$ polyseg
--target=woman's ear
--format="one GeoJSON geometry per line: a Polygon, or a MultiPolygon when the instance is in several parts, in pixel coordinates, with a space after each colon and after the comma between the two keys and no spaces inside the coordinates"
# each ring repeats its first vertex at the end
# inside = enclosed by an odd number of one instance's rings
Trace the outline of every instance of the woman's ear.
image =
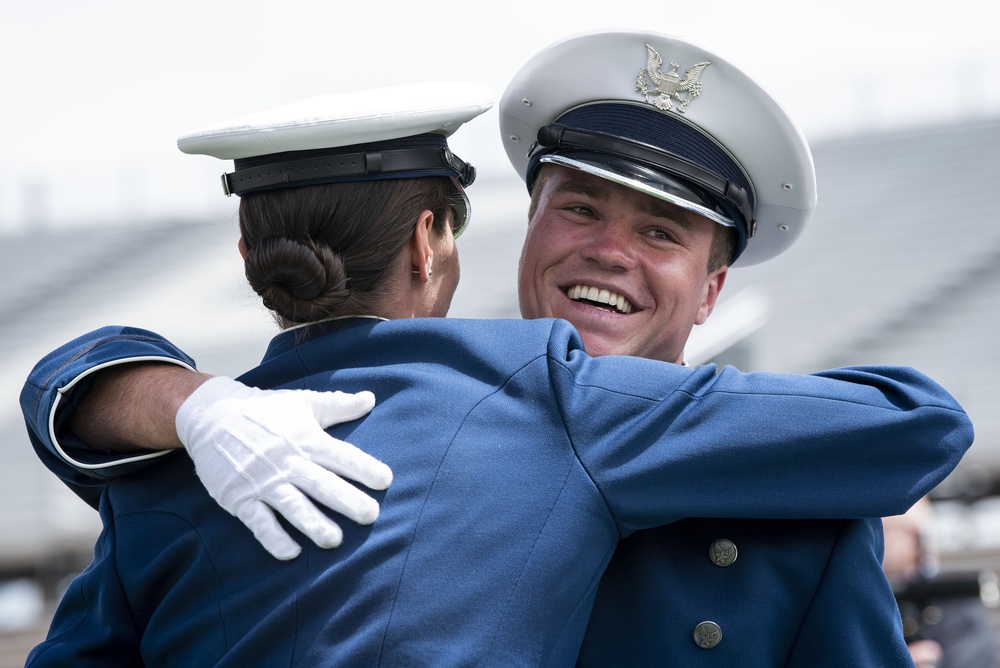
{"type": "Polygon", "coordinates": [[[413,275],[423,282],[427,281],[432,274],[433,252],[430,242],[431,235],[433,231],[434,214],[429,210],[425,210],[419,215],[410,244],[411,259],[413,275]]]}
{"type": "Polygon", "coordinates": [[[241,256],[246,261],[247,253],[246,248],[243,237],[241,236],[238,241],[238,249],[241,256]]]}

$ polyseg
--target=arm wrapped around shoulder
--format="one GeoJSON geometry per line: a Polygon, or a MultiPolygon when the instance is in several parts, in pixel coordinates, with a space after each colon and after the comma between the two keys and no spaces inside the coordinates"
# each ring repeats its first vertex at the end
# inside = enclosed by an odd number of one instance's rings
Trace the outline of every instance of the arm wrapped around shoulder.
{"type": "Polygon", "coordinates": [[[762,489],[770,481],[776,499],[802,498],[805,506],[813,505],[814,517],[881,517],[904,512],[952,473],[974,440],[972,422],[957,401],[939,384],[913,368],[892,366],[843,367],[807,375],[745,374],[725,368],[705,399],[722,391],[730,398],[736,394],[746,399],[753,412],[743,416],[742,426],[734,426],[732,437],[747,447],[746,470],[761,472],[762,489]],[[790,466],[799,455],[803,458],[797,466],[790,466]]]}
{"type": "MultiPolygon", "coordinates": [[[[849,382],[859,389],[869,387],[878,391],[885,403],[885,409],[899,411],[900,435],[910,434],[912,439],[887,439],[887,445],[899,443],[900,450],[887,448],[887,456],[894,452],[896,457],[908,460],[917,476],[909,495],[900,499],[900,507],[894,512],[884,512],[882,516],[902,513],[933,489],[955,469],[974,441],[974,428],[971,420],[960,404],[945,388],[922,373],[910,367],[846,367],[813,374],[818,377],[826,377],[849,382]],[[926,474],[919,476],[920,466],[924,468],[926,474]]],[[[879,447],[881,443],[874,440],[872,447],[879,447]]],[[[868,400],[867,391],[861,400],[868,400]]]]}
{"type": "Polygon", "coordinates": [[[974,440],[972,424],[964,410],[946,390],[926,376],[908,367],[850,367],[810,374],[743,373],[734,368],[682,367],[632,358],[571,356],[550,359],[555,393],[578,456],[619,521],[623,534],[679,517],[744,517],[783,519],[832,518],[874,518],[903,513],[953,471],[974,440]]]}
{"type": "Polygon", "coordinates": [[[389,467],[349,443],[334,438],[323,430],[329,426],[366,416],[376,402],[371,392],[351,394],[305,390],[260,390],[224,377],[215,377],[203,384],[183,403],[176,417],[177,434],[195,464],[196,472],[211,496],[226,510],[246,524],[266,549],[278,559],[292,559],[302,550],[277,521],[275,510],[321,547],[339,547],[343,536],[340,527],[315,506],[310,498],[361,524],[372,524],[380,511],[377,501],[343,479],[350,478],[377,490],[387,489],[393,477],[389,467]]]}

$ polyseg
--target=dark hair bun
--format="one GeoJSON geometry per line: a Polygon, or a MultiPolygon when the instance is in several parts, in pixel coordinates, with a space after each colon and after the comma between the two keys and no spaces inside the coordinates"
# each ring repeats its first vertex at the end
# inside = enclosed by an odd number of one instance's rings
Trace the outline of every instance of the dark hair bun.
{"type": "Polygon", "coordinates": [[[342,257],[326,244],[309,239],[296,239],[281,237],[265,238],[248,250],[245,264],[247,280],[256,293],[261,296],[265,306],[290,322],[303,323],[321,319],[341,306],[350,296],[342,257]]]}

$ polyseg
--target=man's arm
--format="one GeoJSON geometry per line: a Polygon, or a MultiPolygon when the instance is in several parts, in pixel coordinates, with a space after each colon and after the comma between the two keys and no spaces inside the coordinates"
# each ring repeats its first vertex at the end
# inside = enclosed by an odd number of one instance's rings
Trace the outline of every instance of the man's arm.
{"type": "Polygon", "coordinates": [[[44,463],[93,506],[110,478],[149,464],[170,450],[185,447],[208,491],[227,511],[241,519],[274,556],[284,559],[295,557],[301,548],[281,527],[274,514],[276,510],[321,547],[336,547],[342,539],[341,528],[316,506],[314,501],[363,524],[372,523],[379,513],[376,501],[344,479],[352,479],[375,489],[386,489],[392,478],[387,466],[347,443],[332,438],[324,430],[332,425],[364,417],[375,403],[371,393],[355,393],[257,390],[223,377],[210,377],[195,371],[194,362],[166,340],[151,332],[132,328],[108,327],[89,333],[52,352],[36,365],[22,390],[21,404],[32,443],[44,463]]]}
{"type": "Polygon", "coordinates": [[[166,363],[137,363],[115,365],[94,374],[89,391],[82,398],[69,417],[67,428],[85,443],[100,444],[102,448],[119,452],[174,449],[183,447],[175,426],[176,415],[182,404],[197,388],[211,377],[194,370],[166,363]]]}
{"type": "Polygon", "coordinates": [[[553,359],[556,396],[566,419],[567,429],[584,466],[602,492],[623,533],[654,526],[665,517],[749,517],[779,519],[880,517],[904,512],[952,472],[973,442],[973,425],[959,404],[939,385],[913,369],[902,367],[862,367],[837,369],[810,375],[744,373],[732,368],[658,369],[645,360],[612,357],[553,359]],[[599,381],[603,391],[593,391],[599,381]],[[675,377],[664,384],[661,377],[675,377]]]}

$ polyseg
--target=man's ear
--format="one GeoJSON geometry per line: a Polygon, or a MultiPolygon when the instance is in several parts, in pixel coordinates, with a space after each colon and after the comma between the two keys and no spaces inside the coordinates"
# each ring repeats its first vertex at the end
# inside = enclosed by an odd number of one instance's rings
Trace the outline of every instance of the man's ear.
{"type": "Polygon", "coordinates": [[[432,275],[433,253],[430,241],[433,230],[434,214],[429,210],[424,210],[418,217],[410,244],[411,261],[413,273],[419,276],[419,280],[426,281],[432,275]]]}
{"type": "Polygon", "coordinates": [[[728,266],[722,266],[710,274],[707,278],[702,302],[698,312],[695,324],[700,325],[704,324],[713,311],[728,274],[728,266]]]}
{"type": "Polygon", "coordinates": [[[242,258],[246,261],[247,253],[246,248],[243,237],[240,235],[237,246],[238,246],[238,250],[242,258]]]}

